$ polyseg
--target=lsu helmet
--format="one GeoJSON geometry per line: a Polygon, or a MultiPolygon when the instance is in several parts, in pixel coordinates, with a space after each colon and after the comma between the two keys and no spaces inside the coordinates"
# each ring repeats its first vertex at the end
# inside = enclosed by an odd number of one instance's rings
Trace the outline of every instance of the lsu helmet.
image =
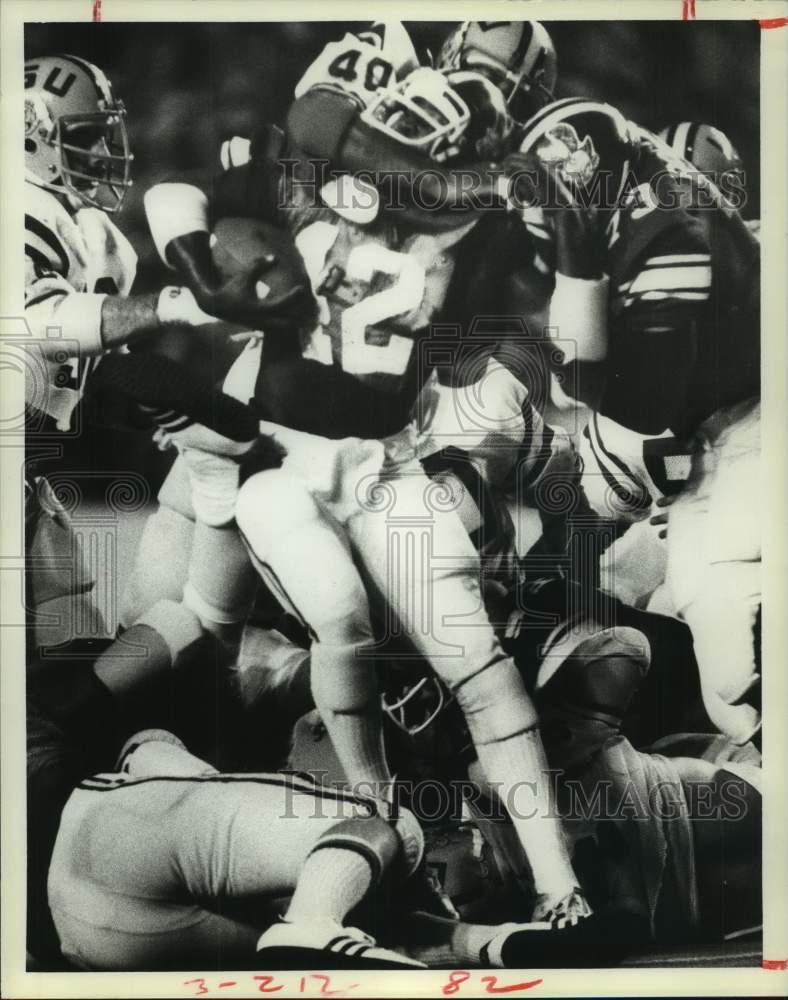
{"type": "Polygon", "coordinates": [[[81,204],[112,212],[118,211],[132,182],[130,176],[131,155],[125,121],[126,113],[122,102],[115,99],[109,81],[99,68],[83,59],[68,55],[57,55],[28,60],[25,64],[25,161],[27,178],[38,186],[59,194],[66,193],[81,204]]]}
{"type": "Polygon", "coordinates": [[[744,189],[744,173],[742,160],[738,152],[724,132],[708,124],[684,121],[667,127],[659,133],[659,137],[670,146],[674,153],[686,160],[703,173],[710,176],[711,180],[719,186],[722,179],[727,176],[735,176],[738,180],[738,187],[744,189]]]}
{"type": "Polygon", "coordinates": [[[520,123],[524,122],[541,107],[554,99],[553,93],[557,78],[557,59],[553,42],[544,26],[536,21],[497,22],[465,21],[453,30],[444,43],[438,55],[437,68],[444,72],[460,70],[473,70],[483,74],[501,90],[513,118],[520,123]]]}
{"type": "Polygon", "coordinates": [[[365,122],[397,141],[420,150],[435,162],[442,163],[462,155],[466,158],[494,159],[503,154],[506,141],[512,132],[513,123],[501,94],[485,77],[475,72],[461,71],[448,75],[428,67],[420,67],[412,72],[400,83],[381,91],[361,116],[365,122]]]}

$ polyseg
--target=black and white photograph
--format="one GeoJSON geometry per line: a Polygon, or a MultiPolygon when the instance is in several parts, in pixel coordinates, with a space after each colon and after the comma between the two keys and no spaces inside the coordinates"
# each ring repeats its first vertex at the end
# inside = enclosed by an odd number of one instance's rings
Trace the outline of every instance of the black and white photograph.
{"type": "Polygon", "coordinates": [[[762,283],[761,257],[784,261],[785,67],[786,5],[756,2],[764,17],[717,18],[706,3],[664,3],[665,18],[640,20],[634,2],[599,20],[565,19],[559,3],[479,3],[476,15],[520,20],[450,20],[453,4],[357,6],[303,20],[297,3],[182,6],[98,3],[22,9],[19,49],[4,49],[2,380],[16,391],[0,422],[3,504],[4,735],[3,812],[21,836],[3,836],[3,863],[19,893],[4,905],[3,935],[20,943],[19,986],[4,981],[3,996],[475,995],[593,989],[599,970],[616,970],[643,992],[710,991],[692,972],[724,969],[713,992],[780,994],[786,989],[786,927],[764,936],[766,900],[788,873],[773,851],[785,802],[785,597],[764,579],[785,583],[784,458],[762,447],[762,385],[770,378],[771,442],[784,442],[785,338],[785,270],[762,283]],[[80,973],[161,973],[162,994],[105,984],[74,993],[80,973]],[[767,122],[765,87],[784,118],[767,122]]]}

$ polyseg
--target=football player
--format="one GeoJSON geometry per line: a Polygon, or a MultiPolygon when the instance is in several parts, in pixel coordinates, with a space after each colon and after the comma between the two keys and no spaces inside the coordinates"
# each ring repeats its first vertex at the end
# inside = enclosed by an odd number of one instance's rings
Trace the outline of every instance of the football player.
{"type": "MultiPolygon", "coordinates": [[[[428,232],[454,228],[464,223],[463,212],[499,204],[499,187],[506,182],[490,163],[502,153],[499,143],[492,146],[485,142],[465,156],[462,171],[429,155],[429,136],[423,132],[404,145],[402,134],[383,133],[375,108],[383,91],[404,78],[414,65],[413,58],[400,57],[374,90],[355,87],[352,100],[342,99],[347,88],[326,73],[319,77],[310,70],[296,91],[296,99],[287,113],[288,140],[306,156],[327,162],[333,169],[361,176],[380,188],[381,202],[395,204],[398,215],[428,232]],[[397,184],[396,191],[388,187],[391,181],[397,184]]],[[[551,99],[557,72],[555,49],[545,28],[536,21],[512,22],[463,22],[450,33],[439,53],[436,68],[446,75],[467,73],[485,78],[500,94],[513,127],[523,122],[551,99]]],[[[367,192],[357,194],[357,200],[368,205],[377,203],[367,192]]],[[[393,52],[403,52],[402,45],[393,52]]]]}
{"type": "MultiPolygon", "coordinates": [[[[36,436],[72,430],[72,416],[84,392],[86,381],[102,354],[173,323],[193,325],[210,322],[186,287],[167,287],[159,294],[129,295],[136,271],[136,253],[111,217],[119,211],[131,182],[131,161],[123,103],[115,98],[109,81],[98,67],[78,57],[58,55],[27,60],[24,71],[25,149],[25,317],[29,338],[24,357],[27,441],[26,504],[26,546],[37,569],[28,581],[30,597],[38,607],[67,597],[88,602],[74,591],[89,592],[94,582],[79,553],[68,514],[42,475],[45,456],[52,448],[43,441],[39,449],[36,436]]],[[[99,609],[86,602],[86,617],[100,633],[99,609]]],[[[47,641],[53,640],[54,629],[47,628],[47,641]]]]}
{"type": "MultiPolygon", "coordinates": [[[[187,278],[199,302],[216,304],[217,282],[210,253],[210,218],[245,214],[271,220],[291,233],[303,259],[319,307],[318,322],[294,337],[266,327],[255,397],[263,423],[288,452],[280,469],[251,475],[242,485],[234,514],[256,564],[275,593],[308,625],[313,637],[312,691],[350,777],[385,797],[391,780],[383,749],[367,591],[350,553],[360,558],[373,587],[382,594],[404,632],[450,686],[465,711],[479,755],[490,778],[505,785],[533,782],[535,816],[513,818],[536,877],[538,919],[574,923],[589,915],[552,817],[537,719],[513,662],[502,651],[481,601],[478,558],[459,513],[464,491],[432,499],[433,485],[421,465],[418,437],[430,429],[424,418],[411,423],[410,411],[428,375],[454,392],[478,383],[494,417],[489,425],[476,422],[458,444],[470,453],[517,451],[524,433],[525,387],[491,359],[494,345],[449,337],[447,358],[438,363],[426,353],[429,329],[441,320],[455,329],[477,315],[501,315],[503,302],[511,302],[511,271],[498,263],[521,259],[525,234],[519,219],[479,218],[446,234],[426,235],[380,218],[361,226],[305,193],[298,177],[281,169],[284,150],[253,146],[251,161],[213,180],[211,198],[194,186],[168,184],[152,189],[145,198],[153,235],[162,258],[187,278]],[[410,558],[408,534],[420,522],[420,555],[410,558]]],[[[500,135],[499,97],[486,79],[468,72],[454,90],[445,74],[421,68],[390,91],[385,126],[403,121],[402,136],[425,116],[402,116],[402,97],[417,83],[444,116],[428,115],[433,148],[462,150],[466,139],[500,135]]],[[[240,296],[232,315],[253,317],[253,302],[240,296]]]]}
{"type": "Polygon", "coordinates": [[[110,83],[100,68],[80,58],[57,55],[28,60],[25,65],[25,250],[26,260],[25,319],[34,338],[28,370],[28,406],[61,430],[67,430],[82,392],[92,359],[143,334],[149,334],[172,322],[199,324],[212,321],[197,307],[189,289],[168,287],[158,294],[129,296],[136,269],[136,253],[110,217],[119,211],[131,182],[131,161],[123,103],[115,98],[110,83]]]}
{"type": "Polygon", "coordinates": [[[722,130],[704,123],[684,121],[667,127],[660,131],[659,136],[674,152],[679,158],[687,161],[708,177],[735,208],[741,209],[746,192],[746,176],[740,155],[728,137],[722,130]]]}
{"type": "Polygon", "coordinates": [[[406,876],[417,863],[423,844],[417,824],[410,818],[412,857],[402,858],[401,840],[369,799],[323,790],[309,780],[281,774],[225,774],[186,751],[181,741],[169,732],[151,729],[131,735],[120,749],[138,700],[159,695],[203,633],[198,620],[181,605],[163,600],[93,661],[70,662],[66,668],[37,663],[28,684],[28,804],[29,870],[28,949],[46,969],[68,967],[119,971],[216,967],[324,967],[415,968],[421,964],[380,947],[359,929],[344,926],[348,913],[377,887],[388,868],[406,876]]]}
{"type": "MultiPolygon", "coordinates": [[[[739,215],[720,195],[719,190],[657,137],[628,121],[610,105],[570,98],[547,107],[527,124],[520,150],[543,163],[589,210],[578,215],[589,240],[589,275],[609,274],[606,302],[577,323],[571,286],[554,296],[551,324],[577,341],[576,356],[564,355],[563,374],[578,396],[595,410],[585,434],[601,483],[637,518],[646,515],[654,497],[678,494],[670,509],[666,574],[673,607],[692,629],[706,709],[716,725],[729,736],[744,743],[758,731],[761,716],[757,707],[759,670],[755,657],[755,622],[760,599],[759,569],[760,551],[757,506],[746,499],[747,483],[757,481],[759,425],[760,332],[759,327],[759,246],[739,215]],[[639,459],[631,465],[616,454],[616,436],[638,443],[639,459]]],[[[547,240],[543,255],[547,259],[561,249],[547,240]]]]}

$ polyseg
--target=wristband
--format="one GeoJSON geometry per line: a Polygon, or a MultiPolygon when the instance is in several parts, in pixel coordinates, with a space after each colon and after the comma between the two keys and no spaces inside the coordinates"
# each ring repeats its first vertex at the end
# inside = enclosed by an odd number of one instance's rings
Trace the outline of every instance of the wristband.
{"type": "Polygon", "coordinates": [[[157,301],[156,314],[161,324],[179,323],[197,326],[218,322],[217,318],[206,313],[199,306],[189,288],[176,286],[166,286],[161,292],[157,301]]]}
{"type": "Polygon", "coordinates": [[[609,280],[607,276],[592,280],[570,277],[556,271],[555,278],[555,288],[550,302],[549,325],[555,332],[554,339],[560,340],[566,363],[575,360],[591,362],[604,360],[607,353],[608,288],[609,280]]]}

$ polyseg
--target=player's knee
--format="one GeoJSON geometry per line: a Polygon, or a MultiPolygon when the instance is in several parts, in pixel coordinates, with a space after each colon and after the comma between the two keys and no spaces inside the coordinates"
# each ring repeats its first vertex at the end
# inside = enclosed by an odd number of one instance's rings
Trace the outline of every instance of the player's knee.
{"type": "Polygon", "coordinates": [[[159,600],[181,601],[187,573],[195,523],[184,512],[168,506],[161,505],[146,521],[136,555],[134,567],[124,593],[119,622],[125,627],[129,627],[138,617],[159,600]]]}
{"type": "Polygon", "coordinates": [[[192,582],[187,582],[183,591],[183,604],[196,615],[205,629],[213,633],[222,626],[233,626],[245,621],[248,614],[248,605],[231,605],[209,600],[204,596],[192,582]]]}
{"type": "Polygon", "coordinates": [[[318,515],[316,504],[304,485],[293,477],[278,470],[267,470],[256,474],[243,483],[238,494],[235,511],[236,521],[243,534],[252,545],[256,544],[258,536],[275,540],[304,523],[315,519],[318,515]]]}
{"type": "Polygon", "coordinates": [[[704,706],[712,722],[718,730],[729,738],[736,745],[742,746],[757,736],[761,728],[761,716],[759,711],[752,705],[744,701],[738,704],[732,705],[722,699],[716,691],[706,689],[702,684],[702,691],[704,706]]]}
{"type": "Polygon", "coordinates": [[[743,563],[712,565],[704,576],[700,593],[682,612],[682,616],[690,627],[704,690],[712,691],[728,704],[736,703],[752,686],[757,675],[755,627],[760,599],[760,565],[743,563]],[[720,630],[719,624],[721,620],[726,622],[725,630],[720,630]]]}
{"type": "Polygon", "coordinates": [[[538,717],[532,701],[526,691],[519,673],[512,659],[503,657],[491,662],[485,667],[454,687],[455,697],[464,714],[475,745],[497,742],[538,726],[538,717]]]}
{"type": "Polygon", "coordinates": [[[382,875],[391,864],[399,851],[400,839],[395,830],[382,816],[375,815],[344,820],[333,826],[318,839],[310,854],[327,849],[350,850],[362,856],[368,862],[372,875],[372,885],[377,884],[382,875]]]}

